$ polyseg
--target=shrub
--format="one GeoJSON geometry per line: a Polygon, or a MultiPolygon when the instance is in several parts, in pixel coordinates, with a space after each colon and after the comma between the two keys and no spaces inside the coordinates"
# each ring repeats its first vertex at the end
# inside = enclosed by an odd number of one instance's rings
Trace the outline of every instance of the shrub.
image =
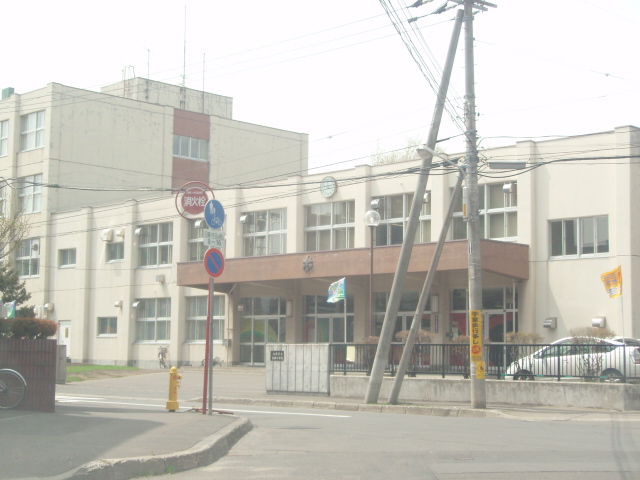
{"type": "Polygon", "coordinates": [[[45,339],[56,334],[58,327],[57,323],[52,320],[33,318],[18,318],[14,319],[0,319],[0,338],[33,339],[45,339]]]}
{"type": "Polygon", "coordinates": [[[379,337],[377,336],[371,336],[364,338],[362,342],[364,344],[378,344],[379,342],[379,337]]]}
{"type": "MultiPolygon", "coordinates": [[[[419,329],[417,333],[416,343],[431,343],[436,334],[430,332],[430,331],[419,329]]],[[[399,331],[395,336],[396,340],[406,343],[407,340],[410,333],[410,330],[399,331]]]]}
{"type": "Polygon", "coordinates": [[[616,335],[615,332],[607,328],[591,327],[577,327],[569,330],[569,335],[572,337],[576,337],[574,343],[582,344],[582,343],[586,344],[595,343],[594,340],[597,339],[606,339],[614,337],[616,335]]]}
{"type": "Polygon", "coordinates": [[[543,342],[543,337],[537,333],[529,332],[510,332],[506,334],[506,342],[516,344],[539,344],[543,342]]]}

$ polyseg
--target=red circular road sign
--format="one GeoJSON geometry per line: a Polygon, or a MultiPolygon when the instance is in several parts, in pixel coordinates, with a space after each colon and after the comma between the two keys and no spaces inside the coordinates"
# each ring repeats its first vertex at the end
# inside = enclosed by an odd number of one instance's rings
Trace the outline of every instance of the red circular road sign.
{"type": "Polygon", "coordinates": [[[225,261],[223,253],[219,249],[215,248],[211,248],[206,251],[203,261],[206,270],[210,277],[215,278],[219,277],[223,273],[225,265],[225,261]]]}
{"type": "Polygon", "coordinates": [[[197,215],[203,213],[205,206],[209,200],[206,192],[203,188],[197,187],[191,187],[186,190],[182,196],[181,201],[182,206],[185,212],[193,215],[197,215]]]}
{"type": "Polygon", "coordinates": [[[206,183],[195,181],[185,183],[176,194],[175,202],[178,213],[184,218],[191,219],[203,214],[208,201],[215,198],[213,191],[206,183]]]}

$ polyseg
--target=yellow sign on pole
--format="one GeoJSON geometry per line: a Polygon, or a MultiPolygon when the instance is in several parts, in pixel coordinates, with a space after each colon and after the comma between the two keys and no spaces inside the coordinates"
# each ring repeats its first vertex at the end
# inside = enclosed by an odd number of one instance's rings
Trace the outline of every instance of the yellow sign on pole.
{"type": "Polygon", "coordinates": [[[482,310],[472,310],[470,313],[471,339],[470,344],[471,361],[476,362],[483,361],[483,331],[482,310]]]}
{"type": "Polygon", "coordinates": [[[616,298],[622,296],[622,276],[621,265],[615,269],[611,271],[605,273],[601,275],[601,279],[603,282],[606,290],[610,297],[611,298],[616,298]]]}
{"type": "Polygon", "coordinates": [[[485,362],[483,361],[477,361],[476,364],[476,378],[479,379],[486,379],[485,362]]]}

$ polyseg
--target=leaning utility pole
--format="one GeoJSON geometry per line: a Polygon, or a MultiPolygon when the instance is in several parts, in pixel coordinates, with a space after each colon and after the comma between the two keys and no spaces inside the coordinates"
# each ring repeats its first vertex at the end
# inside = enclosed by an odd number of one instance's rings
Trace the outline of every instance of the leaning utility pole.
{"type": "MultiPolygon", "coordinates": [[[[417,184],[413,199],[408,222],[393,282],[377,349],[364,401],[368,404],[377,403],[382,383],[385,365],[386,365],[396,319],[416,233],[419,222],[419,216],[432,162],[432,155],[426,155],[422,162],[417,184]]],[[[459,32],[461,10],[456,17],[458,28],[452,37],[434,111],[430,130],[426,145],[430,150],[434,149],[436,143],[447,94],[459,32]]]]}

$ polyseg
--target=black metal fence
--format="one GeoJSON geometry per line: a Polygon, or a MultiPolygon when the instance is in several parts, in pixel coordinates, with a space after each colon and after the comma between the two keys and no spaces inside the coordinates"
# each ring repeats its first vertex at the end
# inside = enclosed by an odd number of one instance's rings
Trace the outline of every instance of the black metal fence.
{"type": "MultiPolygon", "coordinates": [[[[542,344],[532,345],[510,344],[488,344],[483,347],[487,378],[512,378],[516,380],[532,380],[536,378],[553,378],[559,380],[566,378],[620,382],[640,380],[640,348],[635,346],[608,344],[566,344],[556,345],[542,344]]],[[[407,375],[412,376],[428,374],[443,377],[457,375],[469,376],[469,344],[416,344],[413,349],[407,370],[407,375]]],[[[375,344],[331,344],[331,373],[363,373],[370,374],[377,347],[375,344]]],[[[385,368],[385,374],[395,375],[402,356],[404,344],[392,343],[385,368]]]]}

